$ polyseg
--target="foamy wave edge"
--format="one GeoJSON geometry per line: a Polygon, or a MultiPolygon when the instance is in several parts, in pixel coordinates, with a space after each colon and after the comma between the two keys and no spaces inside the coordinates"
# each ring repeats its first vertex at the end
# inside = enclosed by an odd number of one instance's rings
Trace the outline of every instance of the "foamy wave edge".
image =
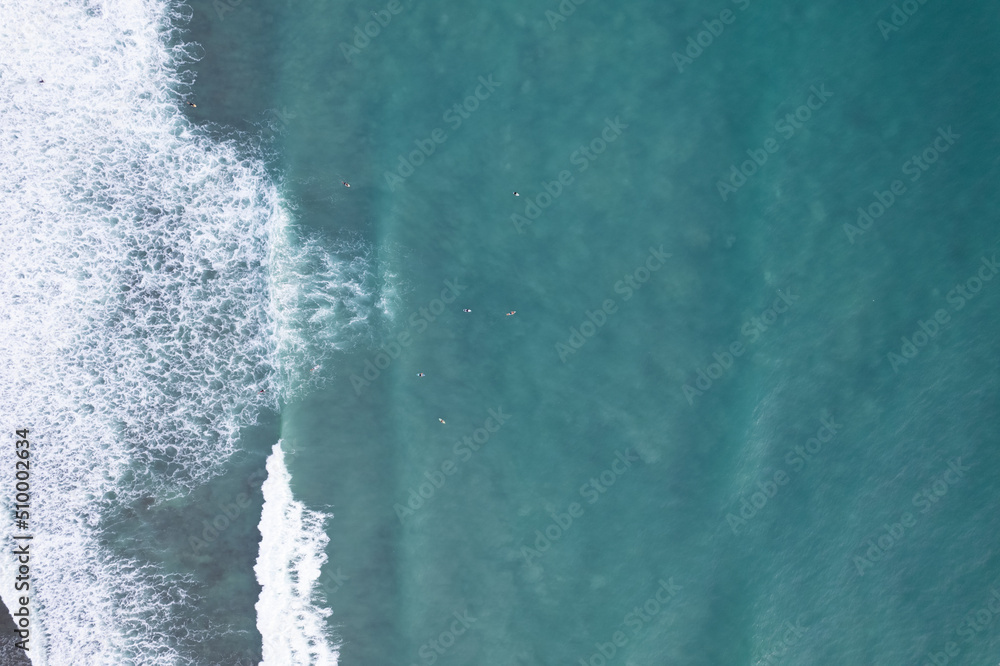
{"type": "MultiPolygon", "coordinates": [[[[0,0],[0,163],[0,197],[7,218],[0,231],[0,303],[0,336],[11,346],[0,362],[0,411],[12,428],[30,427],[33,450],[31,656],[34,664],[194,664],[200,630],[190,614],[192,578],[165,574],[141,555],[125,560],[101,541],[108,517],[145,503],[179,496],[219,474],[236,447],[239,430],[256,422],[257,414],[312,379],[301,367],[305,358],[323,358],[340,340],[323,308],[332,284],[347,292],[347,309],[363,321],[371,297],[367,265],[344,267],[307,242],[295,242],[279,194],[261,166],[232,144],[215,142],[191,126],[179,109],[178,94],[189,83],[176,74],[191,49],[179,42],[173,27],[184,20],[170,3],[154,0],[110,0],[97,4],[81,0],[0,0]],[[307,276],[314,281],[289,298],[290,285],[307,276]],[[291,277],[273,279],[275,266],[290,269],[291,277]],[[323,270],[313,276],[318,251],[323,270]],[[303,293],[310,311],[302,316],[303,293]]],[[[25,593],[14,590],[14,563],[0,557],[0,596],[9,601],[25,593]]],[[[0,488],[14,488],[13,465],[0,465],[0,488]]],[[[12,528],[5,520],[0,536],[11,544],[12,528]]],[[[0,492],[0,505],[12,510],[9,493],[0,492]]],[[[303,529],[310,530],[313,513],[302,513],[303,529]]]]}
{"type": "Polygon", "coordinates": [[[316,598],[321,569],[327,558],[324,551],[329,541],[323,527],[331,516],[307,509],[302,503],[294,499],[290,485],[291,479],[279,440],[274,446],[266,465],[268,476],[263,485],[264,504],[259,525],[261,543],[255,571],[262,589],[257,606],[257,625],[263,639],[263,666],[284,666],[288,664],[311,664],[317,666],[337,666],[339,653],[337,646],[333,644],[326,622],[332,611],[318,604],[316,598]]]}

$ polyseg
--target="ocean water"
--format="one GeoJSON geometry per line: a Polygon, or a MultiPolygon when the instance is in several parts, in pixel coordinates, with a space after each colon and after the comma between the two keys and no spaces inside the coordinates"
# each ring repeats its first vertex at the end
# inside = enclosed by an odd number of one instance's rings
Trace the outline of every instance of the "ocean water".
{"type": "MultiPolygon", "coordinates": [[[[18,429],[29,429],[31,504],[27,527],[4,521],[3,539],[31,534],[28,656],[33,664],[653,665],[994,664],[1000,661],[1000,565],[997,479],[1000,132],[996,9],[990,2],[770,5],[753,0],[699,2],[387,3],[116,0],[0,0],[0,336],[0,409],[9,446],[0,471],[0,502],[14,514],[18,429]]],[[[0,597],[13,612],[21,607],[14,556],[0,557],[0,597]]],[[[0,659],[17,652],[7,629],[0,659]]]]}

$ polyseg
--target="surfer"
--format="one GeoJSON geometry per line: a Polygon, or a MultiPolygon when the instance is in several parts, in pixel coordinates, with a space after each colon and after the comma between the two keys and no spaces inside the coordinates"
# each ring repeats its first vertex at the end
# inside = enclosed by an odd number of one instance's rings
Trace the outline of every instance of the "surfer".
{"type": "Polygon", "coordinates": [[[471,309],[465,308],[463,310],[464,313],[471,313],[472,311],[471,309]]]}
{"type": "Polygon", "coordinates": [[[187,102],[186,102],[188,106],[192,107],[196,107],[196,104],[189,101],[187,102]]]}
{"type": "Polygon", "coordinates": [[[343,186],[350,188],[351,186],[348,182],[344,181],[342,181],[343,186]]]}
{"type": "Polygon", "coordinates": [[[517,313],[513,310],[507,313],[506,312],[506,316],[511,316],[517,313]]]}
{"type": "Polygon", "coordinates": [[[438,419],[441,424],[446,424],[445,420],[441,418],[438,419]]]}
{"type": "Polygon", "coordinates": [[[420,372],[416,374],[418,375],[416,376],[421,377],[425,377],[426,375],[424,373],[420,372]]]}

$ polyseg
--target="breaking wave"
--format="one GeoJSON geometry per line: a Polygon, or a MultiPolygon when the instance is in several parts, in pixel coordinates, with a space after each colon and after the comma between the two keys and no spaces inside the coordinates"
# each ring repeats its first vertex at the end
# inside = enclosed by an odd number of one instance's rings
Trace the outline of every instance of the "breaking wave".
{"type": "MultiPolygon", "coordinates": [[[[181,112],[179,97],[190,82],[177,73],[191,51],[175,30],[186,21],[176,6],[155,0],[0,0],[0,197],[5,218],[0,228],[0,335],[7,345],[0,359],[0,408],[10,439],[15,428],[29,428],[32,451],[32,657],[35,664],[189,664],[205,628],[192,626],[192,578],[165,572],[138,550],[124,558],[112,545],[110,518],[179,496],[219,474],[237,448],[239,432],[298,389],[317,381],[333,350],[360,336],[368,317],[379,308],[379,282],[362,247],[341,247],[348,258],[326,252],[317,240],[299,240],[278,191],[261,164],[236,143],[216,140],[192,125],[181,112]]],[[[0,558],[0,594],[15,599],[12,559],[0,558]]],[[[0,465],[0,487],[13,488],[13,465],[0,465]]],[[[9,493],[0,493],[4,509],[12,509],[9,493]]],[[[9,540],[12,528],[5,522],[0,533],[9,540]]]]}
{"type": "Polygon", "coordinates": [[[293,498],[290,484],[291,478],[284,461],[284,454],[278,441],[267,462],[268,477],[263,486],[264,504],[259,527],[262,539],[255,572],[262,589],[257,606],[257,625],[263,638],[263,665],[312,664],[318,666],[336,666],[338,659],[337,647],[333,647],[325,619],[332,613],[314,600],[321,569],[327,558],[324,551],[329,539],[323,528],[330,516],[309,510],[293,498]]]}

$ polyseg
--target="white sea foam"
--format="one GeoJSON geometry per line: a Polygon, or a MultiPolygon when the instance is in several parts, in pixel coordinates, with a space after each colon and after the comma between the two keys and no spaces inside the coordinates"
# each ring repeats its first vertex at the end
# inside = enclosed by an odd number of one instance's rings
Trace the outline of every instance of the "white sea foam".
{"type": "Polygon", "coordinates": [[[376,264],[371,249],[356,241],[341,241],[330,250],[318,238],[306,236],[287,226],[274,235],[269,269],[271,294],[270,315],[275,323],[274,364],[280,379],[279,384],[286,399],[291,398],[304,386],[308,386],[322,376],[312,372],[315,367],[324,367],[338,351],[360,344],[370,343],[376,329],[375,313],[383,314],[394,293],[392,276],[386,273],[380,276],[371,268],[376,264]]]}
{"type": "MultiPolygon", "coordinates": [[[[345,266],[313,243],[296,241],[277,191],[260,164],[237,145],[213,140],[184,119],[177,96],[186,86],[176,70],[188,51],[170,30],[181,19],[159,0],[0,0],[0,304],[0,340],[0,411],[7,444],[14,428],[29,428],[32,445],[32,658],[36,664],[176,664],[196,659],[198,633],[190,607],[191,580],[160,571],[140,554],[125,560],[104,539],[107,521],[138,502],[180,496],[219,473],[236,447],[239,430],[254,422],[261,407],[276,405],[298,366],[311,367],[296,352],[313,353],[316,339],[330,347],[356,333],[338,334],[336,315],[347,312],[349,321],[363,321],[372,283],[363,251],[345,266]],[[292,285],[313,268],[320,268],[297,293],[292,285]],[[290,277],[279,269],[300,266],[290,277]]],[[[16,598],[12,558],[0,556],[0,593],[7,602],[16,598]]],[[[0,503],[9,511],[14,465],[0,463],[0,503]]],[[[0,537],[10,544],[10,521],[0,522],[0,537]]]]}
{"type": "Polygon", "coordinates": [[[326,624],[330,611],[318,604],[316,589],[321,569],[327,558],[324,551],[329,541],[323,526],[330,516],[320,512],[311,511],[293,498],[290,483],[291,478],[284,461],[284,454],[279,440],[267,462],[268,477],[263,486],[264,505],[259,526],[261,537],[260,549],[255,571],[262,590],[257,605],[257,625],[263,638],[263,666],[285,666],[291,664],[308,664],[316,666],[332,666],[338,663],[338,650],[331,640],[326,624]]]}

